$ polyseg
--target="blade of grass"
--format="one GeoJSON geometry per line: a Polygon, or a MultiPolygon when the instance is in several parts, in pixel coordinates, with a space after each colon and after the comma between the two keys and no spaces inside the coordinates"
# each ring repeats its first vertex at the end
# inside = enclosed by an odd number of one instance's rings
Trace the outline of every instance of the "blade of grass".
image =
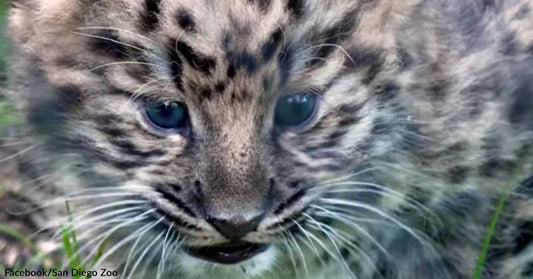
{"type": "Polygon", "coordinates": [[[527,153],[519,162],[517,167],[512,174],[511,177],[506,185],[510,185],[508,190],[503,191],[499,199],[486,234],[483,241],[482,249],[477,262],[476,268],[473,279],[481,279],[484,267],[490,247],[492,239],[497,228],[498,221],[504,209],[506,203],[510,195],[517,186],[526,178],[523,172],[522,168],[531,161],[532,158],[531,153],[527,153]]]}
{"type": "MultiPolygon", "coordinates": [[[[69,227],[70,234],[71,240],[72,238],[73,250],[76,256],[76,262],[78,266],[80,262],[81,264],[81,260],[79,252],[79,246],[76,235],[75,230],[72,229],[72,227],[69,227]]],[[[66,201],[66,208],[69,220],[69,223],[72,224],[72,215],[68,201],[66,201]]]]}
{"type": "Polygon", "coordinates": [[[96,255],[94,257],[91,262],[90,267],[91,268],[95,267],[95,265],[100,259],[103,256],[104,252],[104,248],[106,243],[105,239],[100,245],[98,248],[96,255]]]}
{"type": "MultiPolygon", "coordinates": [[[[78,269],[79,265],[79,262],[76,262],[76,257],[75,257],[70,238],[70,234],[68,229],[65,229],[62,225],[60,229],[61,230],[62,240],[65,252],[67,254],[69,266],[71,270],[76,269],[78,269]]],[[[77,276],[74,276],[75,279],[79,279],[81,277],[77,276]]]]}

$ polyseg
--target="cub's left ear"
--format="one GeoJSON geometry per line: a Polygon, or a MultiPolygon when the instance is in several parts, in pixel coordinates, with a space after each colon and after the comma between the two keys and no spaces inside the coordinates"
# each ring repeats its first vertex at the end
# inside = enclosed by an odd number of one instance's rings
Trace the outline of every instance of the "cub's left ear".
{"type": "Polygon", "coordinates": [[[37,14],[37,5],[35,1],[27,0],[11,0],[11,7],[9,15],[9,30],[11,34],[11,38],[16,42],[22,43],[27,41],[29,38],[33,28],[32,29],[31,23],[34,19],[37,14]]]}
{"type": "Polygon", "coordinates": [[[11,38],[17,43],[25,43],[36,33],[40,30],[45,29],[48,31],[54,30],[58,26],[66,26],[81,14],[83,5],[88,0],[11,0],[11,8],[9,16],[9,29],[11,34],[11,38]]]}

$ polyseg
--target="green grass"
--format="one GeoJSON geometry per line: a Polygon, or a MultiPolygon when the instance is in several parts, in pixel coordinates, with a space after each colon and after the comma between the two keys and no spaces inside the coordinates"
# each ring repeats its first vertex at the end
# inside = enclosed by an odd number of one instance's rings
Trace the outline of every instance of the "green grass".
{"type": "MultiPolygon", "coordinates": [[[[92,270],[103,255],[105,248],[105,241],[100,245],[95,256],[86,263],[82,262],[78,243],[76,233],[70,226],[63,226],[60,228],[62,244],[59,250],[55,251],[52,253],[40,253],[32,239],[28,237],[19,231],[4,225],[0,224],[0,234],[6,235],[13,238],[25,247],[29,247],[34,257],[28,264],[24,265],[17,263],[11,267],[15,270],[22,270],[30,268],[36,265],[49,269],[53,268],[60,271],[62,268],[61,262],[57,262],[52,266],[47,266],[47,263],[54,262],[54,255],[67,259],[70,270],[76,269],[82,271],[92,270]]],[[[4,274],[7,267],[0,265],[0,274],[4,274]]],[[[77,276],[73,276],[72,279],[88,279],[87,277],[77,276]]],[[[67,202],[67,211],[70,217],[70,209],[67,202]]],[[[51,276],[50,279],[58,279],[55,277],[51,276]]]]}
{"type": "MultiPolygon", "coordinates": [[[[524,172],[523,167],[532,161],[533,156],[530,151],[530,153],[525,154],[518,164],[517,163],[518,167],[514,171],[509,180],[506,184],[510,187],[501,194],[494,212],[489,226],[485,236],[479,257],[477,262],[476,269],[474,274],[473,279],[482,279],[483,272],[485,263],[487,259],[488,253],[490,249],[492,238],[497,229],[498,222],[508,200],[510,195],[513,191],[517,187],[527,178],[524,172]]],[[[533,172],[533,170],[527,171],[525,172],[528,173],[533,172]]]]}

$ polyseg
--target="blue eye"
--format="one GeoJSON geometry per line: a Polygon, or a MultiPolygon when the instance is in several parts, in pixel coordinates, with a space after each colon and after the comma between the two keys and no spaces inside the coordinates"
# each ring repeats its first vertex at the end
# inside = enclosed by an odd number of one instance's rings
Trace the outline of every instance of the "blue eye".
{"type": "Polygon", "coordinates": [[[311,94],[300,93],[281,98],[277,103],[275,111],[275,124],[279,126],[285,126],[283,127],[294,126],[299,125],[305,122],[313,115],[317,103],[316,96],[311,94]]]}
{"type": "Polygon", "coordinates": [[[148,117],[152,123],[164,129],[177,129],[185,127],[187,124],[188,117],[186,109],[183,105],[177,102],[148,102],[145,107],[146,111],[148,117]]]}

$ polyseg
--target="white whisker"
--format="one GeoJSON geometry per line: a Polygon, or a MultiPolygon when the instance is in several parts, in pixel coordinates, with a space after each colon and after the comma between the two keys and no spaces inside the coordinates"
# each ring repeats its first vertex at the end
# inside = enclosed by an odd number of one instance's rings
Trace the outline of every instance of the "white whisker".
{"type": "Polygon", "coordinates": [[[92,38],[104,40],[118,44],[137,50],[156,57],[162,60],[166,60],[161,57],[144,49],[138,47],[130,44],[125,43],[120,41],[105,37],[101,36],[88,34],[80,32],[72,31],[72,33],[82,36],[92,38]]]}
{"type": "Polygon", "coordinates": [[[90,72],[106,67],[118,65],[132,65],[130,64],[137,65],[145,65],[159,68],[163,68],[161,66],[151,63],[140,62],[136,61],[126,61],[124,62],[114,62],[108,63],[101,65],[95,67],[88,70],[90,72]]]}
{"type": "Polygon", "coordinates": [[[397,220],[381,210],[366,204],[352,201],[348,201],[340,199],[320,198],[320,201],[327,204],[346,206],[350,207],[363,209],[374,213],[392,222],[401,228],[412,236],[417,240],[423,245],[426,246],[428,243],[415,232],[410,228],[401,222],[397,220]]]}

